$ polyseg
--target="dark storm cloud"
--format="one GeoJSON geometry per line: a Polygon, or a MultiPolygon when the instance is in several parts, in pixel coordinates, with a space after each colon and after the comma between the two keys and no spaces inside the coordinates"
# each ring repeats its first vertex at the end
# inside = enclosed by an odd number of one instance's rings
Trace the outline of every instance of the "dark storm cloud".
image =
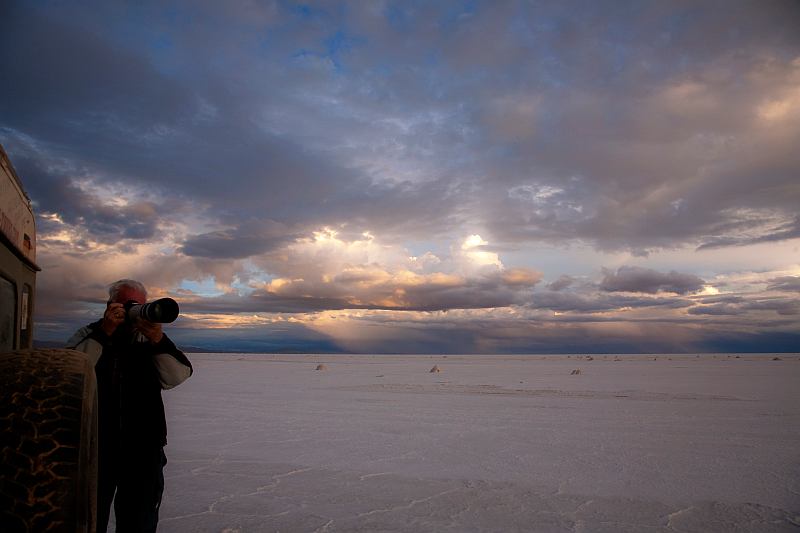
{"type": "Polygon", "coordinates": [[[744,297],[742,296],[730,294],[722,294],[724,295],[700,296],[699,301],[705,304],[734,304],[739,303],[745,301],[744,297]]]}
{"type": "Polygon", "coordinates": [[[727,237],[713,238],[699,246],[698,250],[719,248],[730,246],[745,246],[755,244],[781,241],[791,239],[800,238],[800,217],[795,217],[794,221],[785,223],[780,225],[767,234],[756,236],[732,237],[727,237]]]}
{"type": "Polygon", "coordinates": [[[705,284],[704,280],[696,276],[672,271],[665,273],[641,267],[621,267],[615,272],[604,270],[605,275],[600,285],[601,290],[609,292],[618,292],[622,291],[648,293],[653,294],[659,292],[670,292],[678,294],[687,294],[701,290],[705,284]]]}
{"type": "Polygon", "coordinates": [[[493,283],[474,286],[452,287],[443,287],[434,285],[422,286],[407,290],[407,304],[402,306],[388,308],[416,311],[430,311],[456,309],[476,309],[502,307],[521,304],[525,301],[525,294],[513,288],[493,283]]]}
{"type": "Polygon", "coordinates": [[[736,302],[732,303],[716,303],[708,305],[702,305],[693,307],[688,310],[689,314],[696,315],[740,315],[755,311],[772,311],[782,316],[792,316],[800,314],[800,301],[792,298],[769,298],[752,297],[745,299],[743,298],[736,302]]]}
{"type": "Polygon", "coordinates": [[[223,259],[231,259],[244,258],[265,253],[285,245],[300,236],[293,235],[286,225],[270,220],[250,221],[232,230],[211,232],[203,234],[193,235],[186,239],[178,250],[187,256],[223,259]]]}
{"type": "Polygon", "coordinates": [[[740,306],[732,304],[714,304],[710,305],[706,305],[693,307],[687,310],[690,315],[708,315],[725,316],[740,315],[745,313],[745,309],[740,306]]]}
{"type": "Polygon", "coordinates": [[[50,232],[59,232],[66,227],[76,229],[86,237],[101,243],[110,244],[125,240],[143,241],[153,238],[156,234],[162,215],[166,210],[154,202],[132,198],[126,198],[123,204],[99,197],[90,187],[84,188],[78,185],[73,179],[82,177],[79,172],[47,167],[42,159],[24,155],[15,159],[15,164],[20,174],[25,176],[26,189],[34,200],[39,215],[54,214],[59,215],[59,222],[49,218],[40,218],[38,224],[40,233],[46,238],[50,232]]]}
{"type": "Polygon", "coordinates": [[[547,285],[547,288],[553,291],[559,291],[569,287],[573,284],[575,280],[571,276],[563,275],[556,280],[547,285]]]}
{"type": "Polygon", "coordinates": [[[600,290],[610,292],[637,292],[653,294],[659,292],[670,292],[680,294],[685,294],[701,290],[705,282],[699,277],[689,274],[685,274],[672,271],[664,273],[650,269],[638,267],[621,267],[615,272],[604,269],[604,278],[600,284],[600,290]]]}
{"type": "Polygon", "coordinates": [[[800,276],[784,276],[771,279],[767,288],[770,290],[789,291],[800,291],[800,276]]]}
{"type": "MultiPolygon", "coordinates": [[[[134,51],[115,46],[92,31],[74,25],[75,17],[55,17],[45,15],[29,4],[11,2],[6,9],[3,30],[0,34],[0,64],[3,68],[5,82],[0,89],[0,112],[4,124],[41,140],[61,143],[69,152],[87,151],[86,143],[90,141],[89,149],[111,149],[127,135],[141,134],[157,124],[170,124],[188,112],[193,104],[180,84],[158,73],[149,61],[134,51]]],[[[111,154],[99,154],[100,161],[111,154]]]]}
{"type": "Polygon", "coordinates": [[[198,299],[186,302],[183,306],[188,312],[205,313],[250,313],[263,312],[286,313],[299,313],[329,310],[337,310],[360,307],[342,298],[336,298],[313,296],[291,295],[287,296],[275,294],[264,290],[258,290],[247,296],[227,295],[198,299]]]}
{"type": "Polygon", "coordinates": [[[758,298],[743,305],[746,310],[760,310],[773,311],[780,315],[785,316],[800,315],[800,300],[793,298],[758,298]]]}
{"type": "Polygon", "coordinates": [[[690,300],[678,298],[670,298],[634,297],[593,293],[581,294],[577,293],[559,292],[548,291],[534,294],[533,301],[530,307],[538,309],[548,309],[561,312],[578,312],[593,313],[620,310],[627,308],[635,309],[656,307],[674,309],[684,308],[693,305],[690,300]]]}
{"type": "Polygon", "coordinates": [[[21,143],[12,132],[19,132],[27,139],[33,139],[42,156],[62,157],[99,182],[126,182],[192,198],[203,204],[211,202],[213,216],[235,213],[248,218],[267,209],[273,217],[301,218],[309,207],[345,201],[353,192],[362,190],[357,173],[346,172],[333,161],[321,159],[298,144],[271,134],[253,122],[252,105],[259,104],[239,93],[235,87],[216,88],[214,82],[198,86],[190,79],[180,79],[160,71],[143,50],[124,48],[92,28],[81,27],[77,16],[59,20],[16,4],[9,11],[9,30],[2,33],[0,64],[9,81],[0,87],[0,116],[12,133],[5,136],[14,149],[21,143]]]}

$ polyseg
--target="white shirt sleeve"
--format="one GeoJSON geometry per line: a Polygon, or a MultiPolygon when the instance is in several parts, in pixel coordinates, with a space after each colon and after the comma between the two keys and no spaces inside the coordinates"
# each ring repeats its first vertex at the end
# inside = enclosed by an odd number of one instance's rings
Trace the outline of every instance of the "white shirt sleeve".
{"type": "Polygon", "coordinates": [[[103,346],[100,342],[93,338],[89,337],[91,331],[88,327],[83,327],[76,332],[67,342],[67,347],[84,353],[89,357],[92,367],[96,365],[101,356],[103,350],[103,346]]]}
{"type": "Polygon", "coordinates": [[[163,353],[154,355],[154,362],[159,375],[159,379],[163,390],[171,389],[180,384],[190,377],[191,373],[191,368],[183,364],[170,354],[163,353]]]}

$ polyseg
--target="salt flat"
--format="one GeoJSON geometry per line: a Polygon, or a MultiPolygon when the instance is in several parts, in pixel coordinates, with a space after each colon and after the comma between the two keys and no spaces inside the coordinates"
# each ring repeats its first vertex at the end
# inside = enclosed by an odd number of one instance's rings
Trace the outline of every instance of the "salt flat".
{"type": "Polygon", "coordinates": [[[594,356],[593,360],[576,356],[294,356],[194,354],[195,375],[181,387],[164,393],[170,432],[160,532],[244,531],[588,531],[592,532],[693,531],[800,531],[800,356],[664,356],[594,356]],[[428,372],[436,364],[440,373],[428,372]]]}

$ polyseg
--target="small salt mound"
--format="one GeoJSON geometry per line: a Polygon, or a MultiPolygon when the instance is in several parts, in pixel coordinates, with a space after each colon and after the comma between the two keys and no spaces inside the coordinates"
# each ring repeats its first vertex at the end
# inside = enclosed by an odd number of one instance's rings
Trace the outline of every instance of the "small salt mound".
{"type": "Polygon", "coordinates": [[[570,374],[573,375],[577,375],[581,374],[581,370],[579,369],[573,369],[570,374]]]}
{"type": "Polygon", "coordinates": [[[317,371],[327,371],[328,369],[328,367],[324,364],[318,364],[316,368],[317,371]]]}
{"type": "Polygon", "coordinates": [[[441,369],[437,366],[439,365],[434,365],[434,367],[428,372],[433,373],[437,373],[441,372],[441,369]]]}

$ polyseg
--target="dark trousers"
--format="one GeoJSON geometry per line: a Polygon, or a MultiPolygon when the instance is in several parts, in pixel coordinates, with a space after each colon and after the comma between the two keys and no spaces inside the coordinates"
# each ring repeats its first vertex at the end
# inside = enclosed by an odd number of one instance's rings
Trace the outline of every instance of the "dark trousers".
{"type": "Polygon", "coordinates": [[[164,488],[163,466],[167,463],[162,447],[146,449],[117,449],[104,450],[101,444],[98,470],[97,533],[105,533],[107,529],[112,501],[114,505],[117,533],[135,533],[156,532],[159,510],[164,488]]]}

